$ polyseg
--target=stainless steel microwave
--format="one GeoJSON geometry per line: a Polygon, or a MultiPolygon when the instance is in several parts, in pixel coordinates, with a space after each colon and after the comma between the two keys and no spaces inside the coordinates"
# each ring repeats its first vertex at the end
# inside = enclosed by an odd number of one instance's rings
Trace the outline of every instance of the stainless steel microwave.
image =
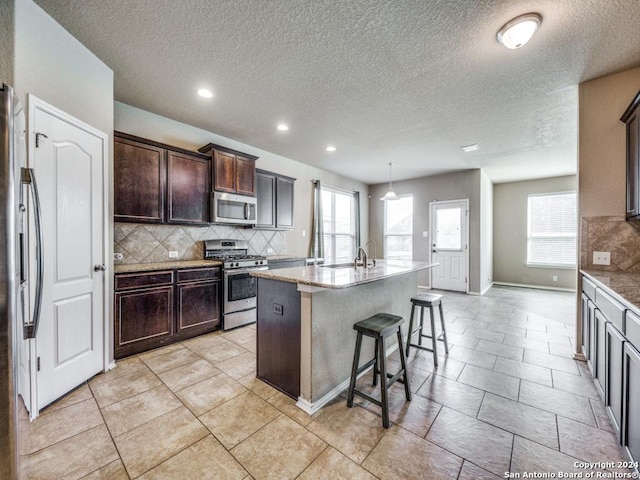
{"type": "Polygon", "coordinates": [[[257,217],[257,201],[255,197],[218,192],[213,192],[211,198],[211,222],[216,223],[221,223],[249,225],[255,225],[257,217]]]}

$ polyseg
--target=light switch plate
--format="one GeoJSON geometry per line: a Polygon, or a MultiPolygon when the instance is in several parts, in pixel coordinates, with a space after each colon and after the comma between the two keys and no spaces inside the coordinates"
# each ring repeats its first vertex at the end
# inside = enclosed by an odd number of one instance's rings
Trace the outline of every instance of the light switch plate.
{"type": "Polygon", "coordinates": [[[594,251],[593,254],[593,264],[596,265],[610,265],[610,252],[602,252],[594,251]]]}

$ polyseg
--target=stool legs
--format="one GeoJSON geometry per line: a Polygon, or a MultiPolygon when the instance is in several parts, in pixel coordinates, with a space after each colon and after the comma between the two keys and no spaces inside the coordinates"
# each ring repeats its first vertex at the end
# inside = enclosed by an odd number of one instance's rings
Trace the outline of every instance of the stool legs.
{"type": "Polygon", "coordinates": [[[439,304],[439,310],[441,323],[442,333],[444,341],[445,351],[447,354],[449,353],[447,336],[446,331],[444,317],[442,303],[441,301],[439,304]]]}
{"type": "Polygon", "coordinates": [[[358,332],[357,334],[355,350],[350,383],[348,394],[347,405],[350,409],[353,405],[354,393],[358,368],[362,339],[362,333],[358,332]]]}
{"type": "Polygon", "coordinates": [[[403,347],[403,341],[401,329],[399,329],[397,333],[398,346],[401,362],[401,367],[404,372],[404,377],[403,381],[404,385],[406,399],[409,401],[411,400],[411,393],[407,371],[406,358],[403,347]]]}
{"type": "Polygon", "coordinates": [[[413,333],[413,324],[414,318],[415,306],[412,302],[411,311],[409,325],[407,342],[405,351],[406,353],[407,358],[408,357],[410,348],[410,344],[413,333]]]}
{"type": "Polygon", "coordinates": [[[381,402],[383,425],[384,429],[389,427],[388,401],[387,380],[386,365],[385,344],[384,337],[381,338],[376,340],[376,345],[379,349],[378,352],[380,377],[381,389],[381,402]]]}
{"type": "MultiPolygon", "coordinates": [[[[429,307],[430,315],[431,334],[432,344],[432,349],[434,361],[434,367],[438,367],[437,344],[437,338],[435,324],[434,312],[433,307],[429,307]]],[[[422,310],[424,313],[424,306],[422,310]]],[[[420,333],[422,334],[422,329],[420,333]]]]}

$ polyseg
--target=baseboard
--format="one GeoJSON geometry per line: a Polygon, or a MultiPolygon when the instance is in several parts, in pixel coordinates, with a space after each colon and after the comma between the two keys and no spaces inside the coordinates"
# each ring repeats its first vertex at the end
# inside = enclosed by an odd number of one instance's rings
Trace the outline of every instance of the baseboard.
{"type": "Polygon", "coordinates": [[[574,353],[574,354],[573,358],[576,360],[587,362],[585,361],[587,360],[583,353],[574,353]]]}
{"type": "Polygon", "coordinates": [[[418,291],[427,290],[431,290],[431,287],[429,286],[418,285],[418,291]]]}
{"type": "Polygon", "coordinates": [[[558,291],[571,292],[575,293],[576,289],[543,286],[539,285],[521,284],[505,282],[501,282],[493,281],[493,285],[505,286],[509,286],[523,288],[540,289],[545,290],[558,291]]]}
{"type": "MultiPolygon", "coordinates": [[[[311,402],[305,399],[300,395],[295,405],[309,415],[313,415],[335,398],[344,390],[349,387],[350,382],[350,378],[347,378],[337,386],[314,402],[311,402]]],[[[386,350],[386,356],[388,356],[396,350],[399,349],[397,343],[390,348],[386,350]]],[[[362,372],[358,377],[359,378],[364,375],[374,367],[372,366],[362,372]]]]}

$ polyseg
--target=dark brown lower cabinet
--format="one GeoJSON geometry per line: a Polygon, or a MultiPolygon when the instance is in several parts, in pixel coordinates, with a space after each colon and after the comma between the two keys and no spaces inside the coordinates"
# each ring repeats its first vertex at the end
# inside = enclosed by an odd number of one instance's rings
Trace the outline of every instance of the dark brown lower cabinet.
{"type": "Polygon", "coordinates": [[[182,338],[186,338],[212,331],[220,327],[220,286],[220,269],[200,269],[194,270],[178,271],[177,304],[176,335],[182,338]]]}
{"type": "Polygon", "coordinates": [[[121,358],[215,330],[220,327],[220,267],[209,268],[116,274],[115,282],[114,358],[121,358]]]}
{"type": "Polygon", "coordinates": [[[300,394],[300,350],[301,338],[300,303],[300,294],[297,290],[297,285],[267,279],[259,278],[258,283],[257,342],[257,377],[273,386],[289,396],[297,400],[300,394]]]}

